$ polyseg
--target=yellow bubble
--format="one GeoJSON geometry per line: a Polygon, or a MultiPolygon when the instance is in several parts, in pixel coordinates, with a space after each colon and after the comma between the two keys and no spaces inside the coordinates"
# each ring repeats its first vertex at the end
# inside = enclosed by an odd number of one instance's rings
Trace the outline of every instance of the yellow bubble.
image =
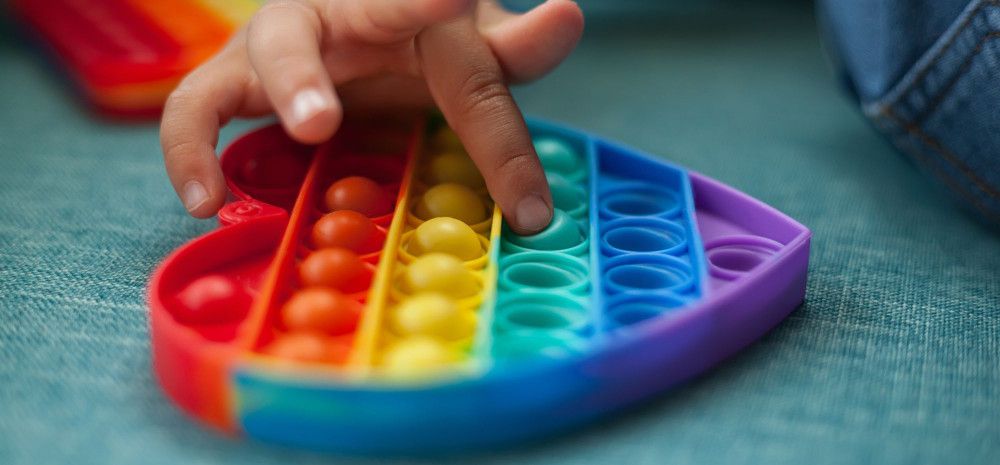
{"type": "Polygon", "coordinates": [[[479,291],[474,274],[464,267],[462,261],[451,255],[440,253],[429,253],[418,258],[409,265],[404,273],[405,286],[409,292],[438,292],[454,298],[470,297],[479,291]]]}
{"type": "Polygon", "coordinates": [[[450,217],[458,219],[468,224],[474,224],[484,221],[487,217],[485,205],[481,198],[468,187],[453,183],[442,183],[427,190],[423,195],[416,208],[416,213],[418,217],[425,220],[436,217],[450,217]]]}
{"type": "Polygon", "coordinates": [[[410,252],[416,255],[438,252],[454,256],[464,261],[476,259],[484,253],[477,234],[470,226],[457,219],[446,217],[431,218],[419,226],[415,230],[409,246],[410,252]]]}
{"type": "Polygon", "coordinates": [[[433,374],[457,360],[456,354],[450,350],[445,344],[429,337],[416,336],[398,341],[387,349],[383,359],[385,367],[394,374],[410,377],[433,374]]]}
{"type": "Polygon", "coordinates": [[[475,189],[483,187],[485,183],[478,169],[469,157],[460,151],[447,151],[431,158],[427,164],[426,181],[430,184],[436,184],[448,182],[460,184],[475,189]]]}
{"type": "Polygon", "coordinates": [[[461,311],[455,302],[446,296],[438,293],[423,293],[407,298],[395,308],[391,315],[393,328],[399,334],[405,336],[422,335],[447,340],[456,340],[470,335],[473,328],[468,325],[467,319],[462,318],[461,311]]]}
{"type": "Polygon", "coordinates": [[[456,150],[460,151],[464,150],[462,142],[456,133],[447,126],[441,126],[431,137],[431,146],[436,149],[441,150],[456,150]]]}

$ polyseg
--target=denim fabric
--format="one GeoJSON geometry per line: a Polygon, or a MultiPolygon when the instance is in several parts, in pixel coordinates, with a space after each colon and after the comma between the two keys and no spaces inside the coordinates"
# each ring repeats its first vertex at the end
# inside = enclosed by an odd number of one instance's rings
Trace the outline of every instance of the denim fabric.
{"type": "Polygon", "coordinates": [[[1000,2],[993,0],[947,0],[921,1],[895,0],[863,1],[820,0],[820,18],[826,26],[827,37],[850,86],[856,91],[866,114],[894,145],[913,159],[925,173],[937,180],[980,217],[995,225],[1000,225],[1000,65],[1000,2]]]}
{"type": "MultiPolygon", "coordinates": [[[[956,210],[881,138],[837,88],[822,57],[812,15],[805,2],[772,3],[748,0],[702,13],[675,15],[646,23],[611,24],[592,21],[579,49],[551,77],[515,91],[523,110],[656,153],[743,190],[798,219],[814,231],[806,303],[762,340],[693,382],[589,428],[506,451],[442,460],[358,460],[307,453],[223,437],[188,419],[163,396],[151,372],[144,287],[152,268],[172,249],[215,225],[187,217],[164,175],[155,124],[125,124],[97,120],[79,108],[63,82],[0,24],[0,464],[146,465],[392,463],[563,464],[996,464],[1000,449],[1000,238],[956,210]]],[[[226,140],[258,123],[239,123],[223,133],[226,140]]]]}

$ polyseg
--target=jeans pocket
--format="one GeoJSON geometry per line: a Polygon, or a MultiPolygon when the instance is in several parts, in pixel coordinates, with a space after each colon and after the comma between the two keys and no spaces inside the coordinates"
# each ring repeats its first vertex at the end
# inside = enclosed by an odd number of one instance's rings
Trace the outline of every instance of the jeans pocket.
{"type": "Polygon", "coordinates": [[[910,156],[922,169],[945,186],[980,217],[995,225],[1000,225],[1000,1],[975,0],[940,39],[904,76],[885,97],[865,105],[865,112],[899,149],[910,156]]]}

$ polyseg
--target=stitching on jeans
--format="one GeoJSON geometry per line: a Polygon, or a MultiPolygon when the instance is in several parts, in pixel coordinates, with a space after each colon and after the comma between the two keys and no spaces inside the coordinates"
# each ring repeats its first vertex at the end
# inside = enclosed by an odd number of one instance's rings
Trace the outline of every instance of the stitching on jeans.
{"type": "Polygon", "coordinates": [[[990,40],[1000,38],[1000,31],[992,31],[982,37],[970,54],[951,78],[940,89],[935,97],[928,106],[911,119],[915,122],[922,120],[930,114],[934,112],[937,108],[950,93],[957,81],[961,79],[972,65],[975,59],[982,53],[985,46],[990,40]]]}
{"type": "Polygon", "coordinates": [[[966,29],[972,21],[978,17],[986,7],[1000,7],[1000,0],[994,0],[992,1],[984,2],[977,6],[975,10],[969,14],[959,27],[957,31],[944,43],[938,51],[937,55],[927,63],[923,67],[920,71],[908,85],[904,89],[900,90],[897,98],[889,105],[895,105],[917,85],[917,83],[922,82],[933,66],[937,65],[958,38],[966,29]]]}
{"type": "MultiPolygon", "coordinates": [[[[951,189],[958,193],[975,207],[982,214],[989,220],[1000,223],[1000,214],[994,213],[993,209],[982,203],[974,194],[970,192],[961,184],[957,184],[953,177],[930,162],[930,157],[924,154],[918,149],[912,152],[902,151],[923,161],[923,166],[928,168],[951,189]]],[[[905,125],[903,120],[893,113],[891,109],[886,109],[885,114],[903,128],[907,130],[910,135],[915,136],[931,148],[941,151],[940,144],[936,144],[938,148],[935,147],[935,142],[932,138],[921,131],[919,127],[909,125],[905,125]]]]}
{"type": "MultiPolygon", "coordinates": [[[[921,73],[919,78],[912,81],[893,103],[881,107],[879,113],[893,120],[906,131],[918,137],[927,145],[941,154],[944,159],[950,163],[963,174],[980,190],[992,198],[1000,198],[1000,192],[986,181],[978,176],[973,170],[936,138],[928,134],[913,122],[904,119],[892,110],[892,106],[897,105],[902,98],[910,93],[915,85],[923,79],[931,66],[936,65],[953,42],[960,34],[956,33],[931,63],[929,63],[921,73]]],[[[937,94],[932,105],[922,111],[924,117],[934,111],[943,102],[944,98],[957,82],[964,75],[962,71],[970,65],[977,56],[982,53],[983,47],[988,40],[995,38],[1000,38],[1000,31],[991,31],[983,36],[975,48],[960,68],[937,94]]],[[[981,4],[976,13],[968,17],[961,27],[967,27],[971,20],[978,16],[984,5],[999,6],[1000,1],[981,4]]]]}

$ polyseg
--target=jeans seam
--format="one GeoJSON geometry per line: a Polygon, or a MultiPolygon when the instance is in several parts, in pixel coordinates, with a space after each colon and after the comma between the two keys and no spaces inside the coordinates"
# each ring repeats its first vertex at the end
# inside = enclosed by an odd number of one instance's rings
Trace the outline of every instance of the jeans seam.
{"type": "MultiPolygon", "coordinates": [[[[992,208],[983,203],[974,193],[967,190],[963,184],[957,181],[954,177],[933,164],[925,161],[932,157],[922,154],[919,149],[914,151],[917,158],[925,160],[924,166],[928,168],[949,187],[964,198],[989,220],[1000,223],[1000,215],[992,208]]],[[[955,166],[955,160],[950,159],[953,155],[935,138],[926,133],[918,126],[906,122],[889,107],[884,107],[882,114],[892,120],[908,134],[914,136],[930,148],[944,156],[938,158],[950,162],[955,166]]],[[[962,166],[957,166],[968,178],[968,173],[962,171],[961,167],[969,168],[963,163],[958,163],[962,166]]],[[[996,198],[996,195],[984,191],[989,197],[996,198]]]]}
{"type": "Polygon", "coordinates": [[[895,105],[913,90],[916,85],[924,80],[933,67],[938,64],[959,37],[961,31],[966,30],[973,20],[979,17],[985,8],[990,7],[1000,7],[1000,0],[993,0],[980,3],[973,12],[969,14],[956,31],[939,49],[935,57],[928,62],[924,64],[920,71],[910,82],[906,87],[901,90],[893,101],[886,104],[888,105],[895,105]]]}
{"type": "MultiPolygon", "coordinates": [[[[919,112],[917,117],[907,120],[895,112],[894,108],[921,83],[926,79],[927,75],[949,52],[955,42],[976,18],[980,17],[987,7],[1000,7],[1000,0],[981,2],[965,19],[959,27],[939,49],[933,59],[924,64],[920,71],[895,97],[892,101],[879,106],[878,114],[892,121],[900,128],[921,141],[929,148],[939,154],[939,158],[947,162],[969,181],[976,189],[992,199],[1000,199],[1000,192],[981,177],[937,138],[925,132],[916,122],[922,120],[938,109],[958,81],[981,54],[989,41],[1000,37],[1000,31],[989,31],[983,34],[975,47],[949,80],[939,88],[930,104],[919,112]]],[[[993,210],[982,203],[975,194],[964,189],[959,189],[949,183],[954,190],[958,190],[984,213],[993,210]]],[[[931,165],[931,169],[943,179],[945,174],[938,168],[931,165]]]]}

